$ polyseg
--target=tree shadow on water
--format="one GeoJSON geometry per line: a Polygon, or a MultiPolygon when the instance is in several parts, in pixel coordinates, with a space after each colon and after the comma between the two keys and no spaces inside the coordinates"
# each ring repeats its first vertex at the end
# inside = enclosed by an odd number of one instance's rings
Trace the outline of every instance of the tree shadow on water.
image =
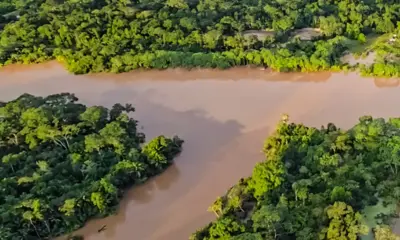
{"type": "MultiPolygon", "coordinates": [[[[127,203],[131,202],[129,201],[133,199],[135,204],[145,204],[151,201],[153,197],[154,191],[164,191],[169,189],[179,178],[180,173],[178,167],[173,163],[162,173],[157,176],[153,177],[149,179],[144,183],[140,185],[136,186],[129,191],[126,192],[124,198],[128,199],[127,203]]],[[[124,208],[123,203],[125,204],[125,202],[121,203],[121,207],[124,208]]]]}
{"type": "MultiPolygon", "coordinates": [[[[168,206],[173,205],[175,201],[189,192],[191,188],[205,177],[206,172],[217,159],[211,157],[241,134],[242,125],[233,120],[222,122],[208,115],[205,109],[191,109],[183,111],[178,111],[166,106],[151,101],[152,94],[140,93],[126,86],[123,87],[101,93],[99,102],[89,102],[89,104],[103,105],[109,107],[114,103],[131,103],[137,110],[132,116],[139,121],[139,126],[142,126],[147,140],[162,134],[168,136],[177,135],[184,140],[183,151],[166,171],[150,179],[146,182],[127,191],[121,203],[117,214],[103,219],[89,222],[85,228],[80,231],[84,233],[86,239],[149,239],[157,229],[165,227],[168,221],[174,221],[174,216],[170,216],[168,212],[168,206]],[[94,231],[93,223],[100,228],[102,224],[107,224],[107,230],[99,234],[94,231]]],[[[190,206],[191,202],[184,205],[190,206]]]]}

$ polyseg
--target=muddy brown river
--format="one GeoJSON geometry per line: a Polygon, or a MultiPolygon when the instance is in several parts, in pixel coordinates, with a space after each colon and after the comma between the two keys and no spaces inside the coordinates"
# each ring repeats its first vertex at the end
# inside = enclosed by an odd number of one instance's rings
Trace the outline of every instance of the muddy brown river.
{"type": "Polygon", "coordinates": [[[148,138],[161,134],[170,135],[177,134],[185,140],[183,151],[172,166],[163,173],[144,184],[133,188],[127,192],[119,208],[118,214],[103,219],[93,220],[77,232],[89,240],[184,240],[199,227],[214,219],[213,214],[206,212],[207,208],[214,200],[242,177],[249,175],[255,163],[264,159],[260,152],[264,140],[273,129],[283,113],[289,113],[291,120],[315,126],[332,122],[345,129],[356,123],[359,116],[367,114],[379,117],[400,116],[400,107],[396,105],[400,100],[399,80],[375,79],[364,79],[352,73],[347,75],[340,73],[297,74],[280,74],[246,68],[239,68],[225,71],[207,70],[195,70],[139,71],[117,75],[107,74],[76,76],[68,74],[61,66],[53,62],[39,65],[25,66],[10,66],[0,70],[0,100],[10,100],[25,92],[36,95],[45,95],[62,92],[73,92],[84,104],[111,106],[117,102],[134,104],[137,111],[134,115],[148,138]],[[107,228],[103,233],[97,233],[97,229],[106,224],[107,228]]]}

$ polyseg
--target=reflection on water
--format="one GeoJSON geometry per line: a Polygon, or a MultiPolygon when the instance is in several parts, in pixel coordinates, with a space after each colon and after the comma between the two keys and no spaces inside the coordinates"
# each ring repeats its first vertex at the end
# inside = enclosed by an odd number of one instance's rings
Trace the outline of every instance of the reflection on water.
{"type": "Polygon", "coordinates": [[[202,69],[189,70],[183,69],[151,70],[138,70],[127,73],[122,73],[117,75],[108,73],[96,74],[88,75],[89,78],[102,79],[108,81],[111,79],[117,81],[131,81],[135,79],[146,79],[156,81],[189,81],[194,79],[201,80],[217,79],[220,80],[255,80],[278,81],[301,82],[323,82],[328,80],[331,74],[330,72],[308,73],[278,73],[256,68],[244,67],[239,67],[226,70],[202,69]]]}
{"type": "Polygon", "coordinates": [[[398,87],[400,83],[400,79],[398,78],[389,78],[391,79],[385,78],[375,78],[374,80],[375,86],[380,87],[398,87]]]}
{"type": "Polygon", "coordinates": [[[308,74],[302,73],[289,73],[281,74],[247,68],[238,68],[226,71],[206,70],[197,70],[189,71],[178,69],[162,71],[138,71],[116,75],[104,74],[73,76],[64,71],[62,67],[54,63],[24,67],[11,66],[0,69],[0,100],[9,100],[25,92],[40,95],[63,92],[74,92],[84,104],[112,106],[116,102],[133,103],[137,110],[134,114],[149,139],[160,134],[170,135],[177,134],[185,140],[184,149],[173,165],[162,174],[141,185],[127,191],[116,215],[101,219],[92,220],[83,228],[78,231],[90,240],[120,239],[125,240],[176,240],[187,239],[192,232],[214,218],[212,214],[205,211],[214,200],[242,177],[249,175],[255,163],[263,158],[260,152],[264,139],[274,128],[282,113],[288,113],[293,121],[299,121],[315,126],[333,122],[342,127],[349,127],[355,123],[360,115],[368,114],[385,117],[400,115],[400,109],[394,103],[400,101],[400,89],[392,86],[398,86],[398,80],[376,79],[362,79],[355,74],[321,73],[308,74]],[[97,234],[98,229],[104,224],[108,225],[106,231],[97,234]]]}

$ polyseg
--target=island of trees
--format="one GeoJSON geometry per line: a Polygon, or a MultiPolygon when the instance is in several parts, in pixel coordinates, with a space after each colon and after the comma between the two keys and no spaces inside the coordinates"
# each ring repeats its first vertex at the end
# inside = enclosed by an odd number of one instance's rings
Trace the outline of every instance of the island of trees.
{"type": "Polygon", "coordinates": [[[69,71],[76,74],[107,71],[114,72],[123,72],[139,68],[152,68],[163,69],[172,67],[186,67],[226,68],[239,65],[257,65],[267,67],[277,71],[312,71],[358,69],[365,75],[386,76],[400,76],[400,3],[396,0],[294,0],[287,1],[275,0],[82,0],[0,0],[0,66],[15,63],[35,63],[56,59],[64,63],[69,71]],[[374,64],[350,66],[341,60],[342,56],[361,48],[362,53],[366,54],[371,51],[378,51],[382,57],[377,58],[374,64]],[[371,43],[377,36],[381,36],[378,46],[371,43]]]}
{"type": "Polygon", "coordinates": [[[391,231],[390,224],[392,218],[397,216],[396,207],[400,199],[400,118],[392,118],[387,121],[365,116],[355,126],[348,130],[342,130],[331,124],[319,129],[298,124],[290,123],[286,117],[279,123],[275,134],[267,139],[264,146],[266,160],[256,165],[251,176],[241,180],[222,197],[218,197],[209,210],[215,213],[218,219],[192,235],[192,240],[255,240],[290,239],[313,240],[319,239],[346,240],[356,240],[369,234],[369,239],[386,240],[396,240],[400,238],[391,231]]]}
{"type": "Polygon", "coordinates": [[[0,239],[14,240],[27,239],[48,239],[71,231],[80,227],[91,217],[105,216],[114,212],[125,188],[130,185],[142,183],[150,177],[164,170],[181,150],[182,141],[178,137],[170,138],[159,136],[145,143],[145,136],[137,130],[137,121],[127,115],[135,110],[130,104],[116,104],[110,109],[98,106],[87,107],[79,103],[74,95],[66,93],[44,97],[37,97],[25,94],[14,100],[0,103],[0,239]]]}

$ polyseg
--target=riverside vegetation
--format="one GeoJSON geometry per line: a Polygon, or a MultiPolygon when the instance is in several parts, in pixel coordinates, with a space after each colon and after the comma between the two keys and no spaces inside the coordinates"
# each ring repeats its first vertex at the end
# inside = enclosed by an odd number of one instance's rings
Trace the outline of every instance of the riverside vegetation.
{"type": "Polygon", "coordinates": [[[72,231],[80,227],[91,217],[108,215],[113,212],[123,194],[123,189],[133,184],[142,183],[148,178],[163,171],[180,151],[183,141],[176,137],[171,139],[161,136],[155,138],[144,144],[145,136],[137,130],[137,122],[127,115],[135,110],[131,105],[116,104],[110,109],[98,106],[88,107],[78,103],[75,95],[65,93],[43,97],[37,97],[25,94],[12,101],[0,103],[0,239],[50,239],[55,236],[72,231]]]}
{"type": "Polygon", "coordinates": [[[191,68],[195,67],[224,68],[241,65],[257,65],[267,67],[277,71],[313,71],[351,69],[360,69],[365,75],[386,76],[399,76],[400,70],[399,58],[400,40],[396,38],[379,51],[391,57],[381,59],[370,66],[350,66],[340,61],[340,57],[347,53],[350,47],[349,41],[355,40],[360,45],[366,42],[371,34],[399,34],[400,4],[397,0],[322,0],[293,0],[289,1],[275,0],[99,0],[90,0],[0,0],[0,21],[2,29],[0,35],[0,66],[15,63],[37,63],[53,59],[63,62],[69,71],[76,74],[107,71],[114,72],[124,72],[139,68],[155,68],[160,69],[179,67],[191,68]],[[297,34],[300,29],[308,29],[314,37],[308,38],[297,34]],[[249,30],[261,31],[263,37],[245,34],[249,30]]]}
{"type": "Polygon", "coordinates": [[[333,123],[319,129],[289,122],[286,117],[279,123],[275,133],[266,140],[264,147],[266,160],[257,164],[249,178],[242,179],[223,196],[218,198],[209,210],[216,214],[218,219],[192,235],[192,239],[199,240],[225,239],[236,240],[297,239],[307,240],[326,239],[355,240],[368,233],[378,240],[395,240],[400,238],[392,233],[389,226],[391,217],[397,216],[395,209],[400,199],[400,118],[392,118],[387,121],[366,116],[360,118],[360,122],[347,131],[337,128],[333,123]],[[379,214],[368,214],[370,208],[380,205],[384,207],[394,206],[393,211],[383,211],[379,214]]]}

